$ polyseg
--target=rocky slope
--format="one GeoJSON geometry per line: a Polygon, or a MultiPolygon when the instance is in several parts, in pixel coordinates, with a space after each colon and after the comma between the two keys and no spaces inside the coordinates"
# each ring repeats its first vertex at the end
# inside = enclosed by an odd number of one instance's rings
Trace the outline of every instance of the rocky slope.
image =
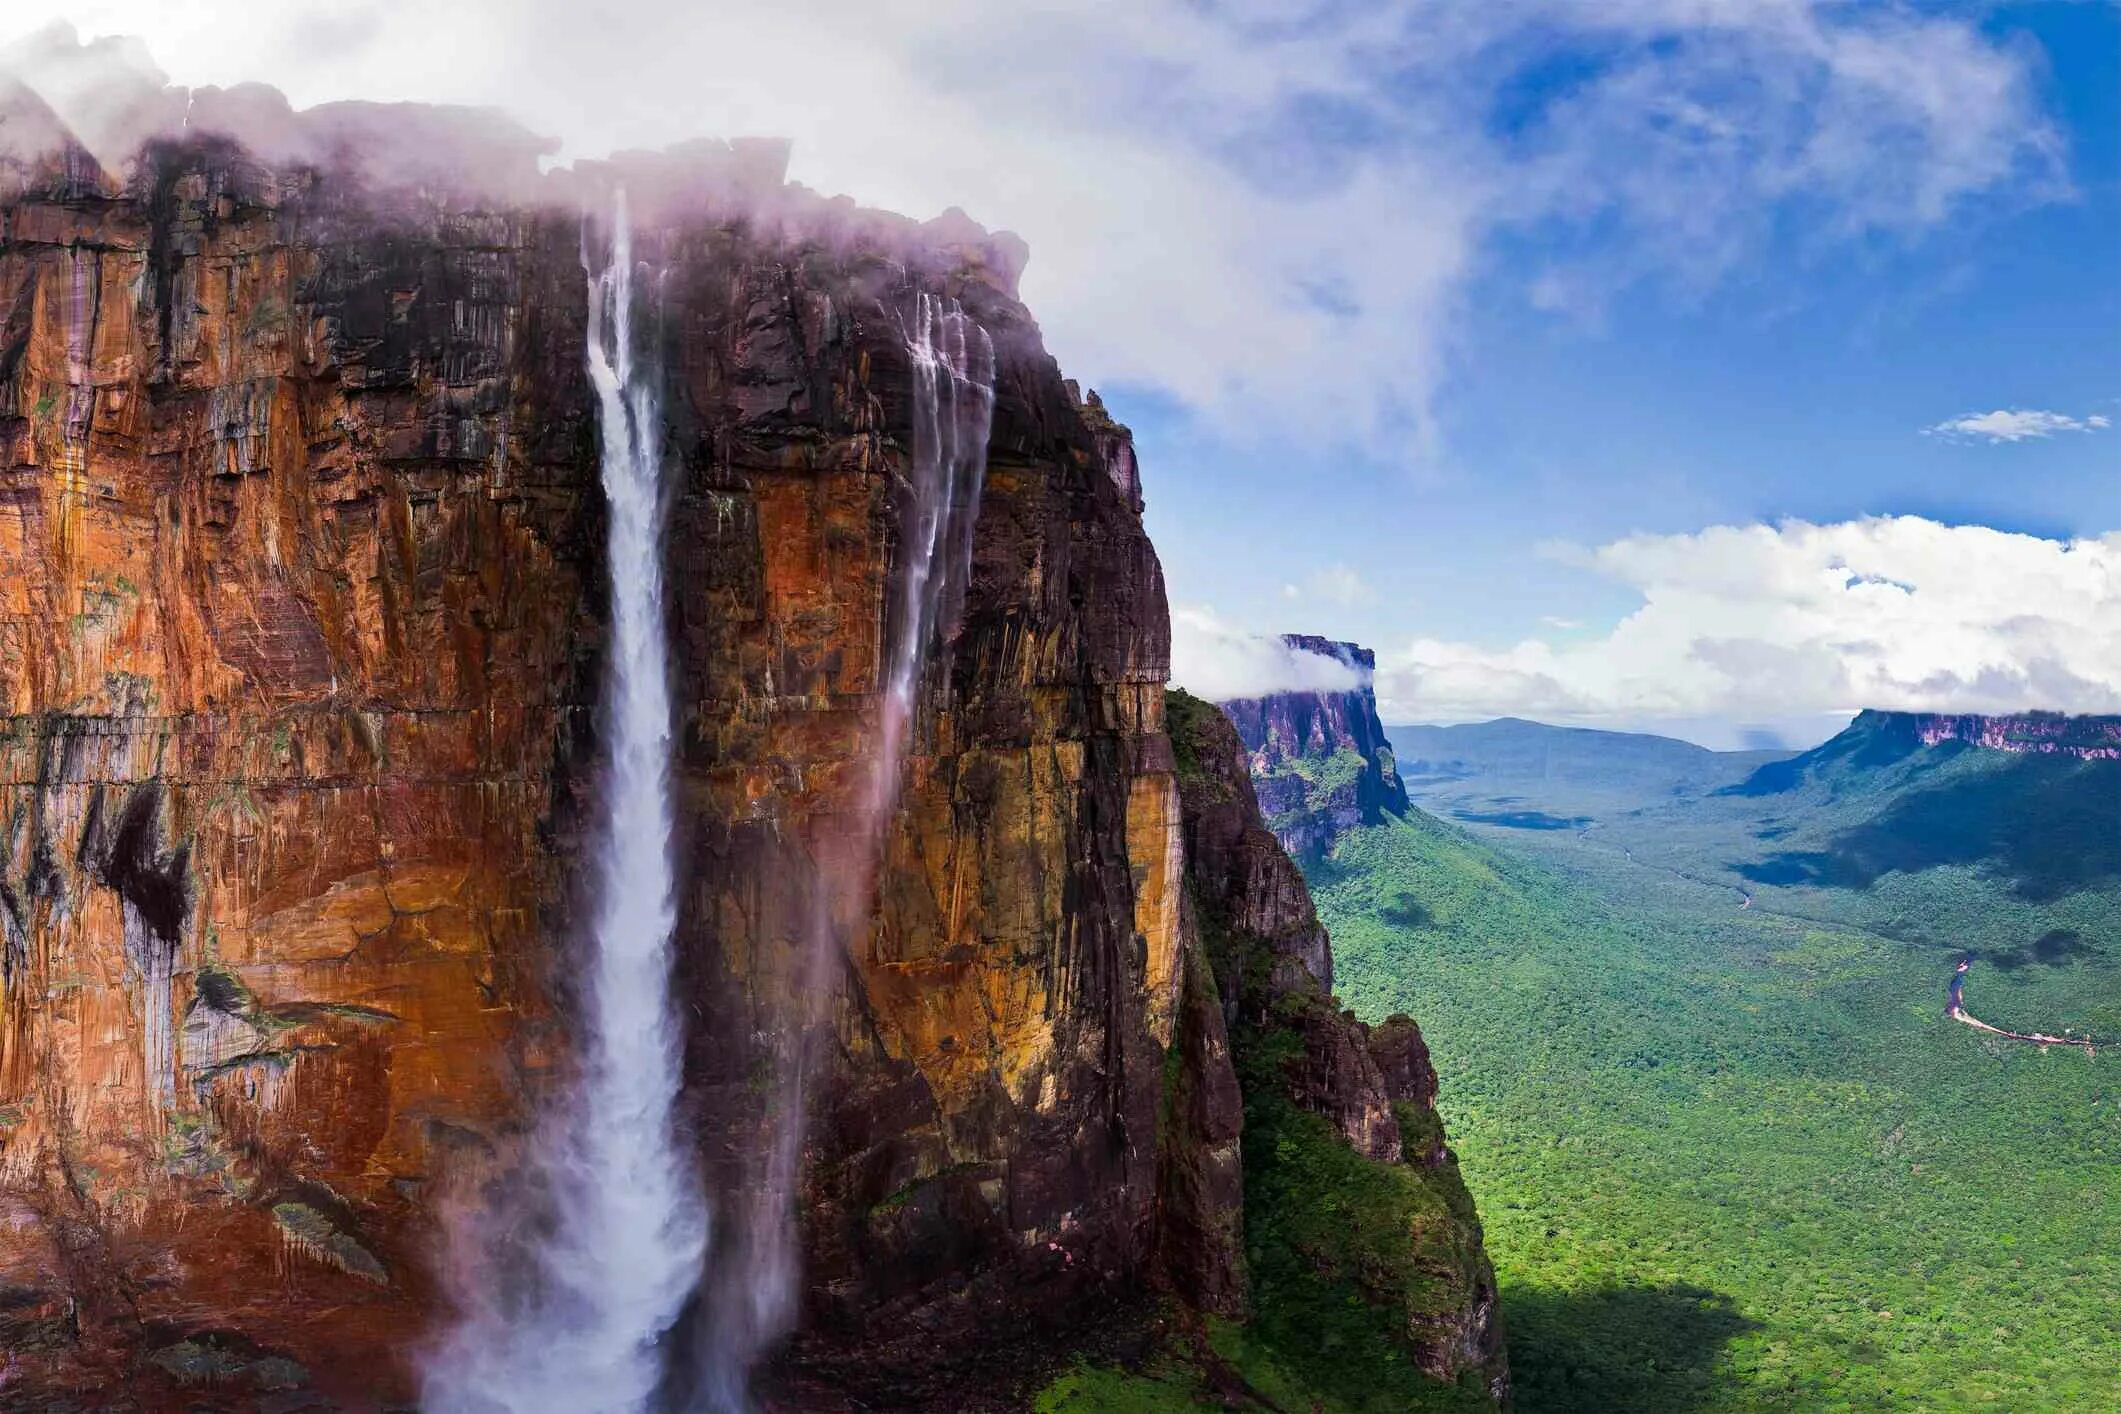
{"type": "Polygon", "coordinates": [[[1385,813],[1404,814],[1409,801],[1378,713],[1370,681],[1375,669],[1374,653],[1366,648],[1310,635],[1289,634],[1282,641],[1292,650],[1326,657],[1353,670],[1357,685],[1341,691],[1294,691],[1222,703],[1248,752],[1255,788],[1270,827],[1286,849],[1300,857],[1321,857],[1339,836],[1363,824],[1377,824],[1385,813]]]}
{"type": "MultiPolygon", "coordinates": [[[[1100,1319],[1159,1288],[1202,1312],[1247,1312],[1236,1076],[1208,954],[1188,946],[1185,824],[1164,712],[1168,619],[1127,432],[1060,378],[1014,288],[1023,247],[954,216],[922,226],[787,187],[772,145],[706,145],[538,178],[535,140],[486,115],[345,105],[294,115],[268,90],[186,95],[148,85],[93,150],[33,91],[0,92],[0,607],[0,1403],[244,1408],[303,1398],[349,1408],[415,1397],[417,1353],[446,1315],[443,1211],[507,1177],[520,1138],[566,1074],[605,606],[593,401],[583,368],[582,217],[633,191],[637,249],[661,271],[672,509],[668,552],[678,711],[680,1001],[687,1020],[685,1113],[731,1244],[744,1241],[765,1099],[758,1077],[868,759],[910,421],[903,314],[919,292],[955,298],[995,339],[998,399],[963,624],[926,683],[875,908],[835,921],[844,951],[802,1164],[802,1326],[767,1378],[795,1407],[1006,1406],[1018,1381],[1100,1319]]],[[[1389,1093],[1322,1000],[1316,1022],[1360,1083],[1307,1079],[1312,1107],[1366,1113],[1365,1152],[1398,1157],[1389,1105],[1421,1092],[1418,1065],[1389,1093]]],[[[1217,918],[1305,912],[1300,878],[1261,857],[1260,893],[1219,883],[1217,918]]],[[[1330,969],[1321,932],[1278,968],[1275,996],[1330,969]]],[[[1467,1362],[1446,1334],[1407,1327],[1439,1374],[1467,1362]]]]}

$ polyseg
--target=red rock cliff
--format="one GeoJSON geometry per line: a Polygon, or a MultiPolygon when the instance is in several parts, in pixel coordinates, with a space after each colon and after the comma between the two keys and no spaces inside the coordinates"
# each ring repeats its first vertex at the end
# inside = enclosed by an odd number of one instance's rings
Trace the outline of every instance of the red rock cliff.
{"type": "MultiPolygon", "coordinates": [[[[319,139],[272,162],[194,122],[109,170],[19,88],[9,118],[52,141],[10,162],[0,224],[0,921],[6,965],[0,1049],[0,1265],[13,1390],[177,1392],[208,1377],[230,1399],[304,1381],[327,1393],[409,1395],[408,1352],[435,1317],[433,1198],[441,1176],[507,1148],[568,1058],[563,1007],[576,928],[578,822],[592,777],[603,574],[578,229],[566,188],[529,202],[389,182],[319,139]]],[[[1160,718],[1167,635],[1161,576],[1140,522],[1124,431],[1070,396],[1012,290],[1020,250],[959,220],[922,228],[781,188],[746,152],[702,150],[577,179],[683,191],[644,216],[641,246],[667,270],[673,616],[680,681],[684,995],[695,1020],[687,1102],[711,1172],[731,1178],[747,1121],[745,1019],[766,1007],[869,738],[910,378],[896,314],[918,289],[957,296],[994,337],[1001,363],[992,453],[965,622],[929,686],[879,906],[849,942],[830,1077],[807,1148],[805,1368],[939,1366],[993,1321],[1064,1327],[1104,1290],[1143,1280],[1153,1261],[1157,1107],[1179,976],[1178,805],[1160,718]]]]}
{"type": "Polygon", "coordinates": [[[964,620],[926,682],[874,906],[847,920],[802,1162],[803,1318],[768,1382],[797,1403],[1000,1406],[1077,1332],[1159,1288],[1208,1311],[1245,1312],[1236,1074],[1206,953],[1189,945],[1183,821],[1164,709],[1169,624],[1127,432],[1060,378],[1014,288],[1023,248],[955,216],[922,226],[784,186],[775,147],[706,145],[538,179],[535,141],[488,116],[342,105],[297,116],[267,90],[140,98],[119,159],[106,133],[92,153],[30,91],[0,97],[0,609],[0,1402],[246,1407],[297,1397],[360,1408],[416,1395],[415,1353],[443,1319],[438,1208],[454,1180],[501,1171],[566,1072],[606,595],[593,402],[585,377],[581,209],[621,182],[636,192],[636,246],[663,271],[670,591],[679,734],[679,998],[687,1026],[685,1118],[723,1213],[741,1213],[762,1114],[762,1051],[874,744],[879,660],[911,429],[902,314],[921,291],[958,299],[995,340],[998,396],[964,620]]]}

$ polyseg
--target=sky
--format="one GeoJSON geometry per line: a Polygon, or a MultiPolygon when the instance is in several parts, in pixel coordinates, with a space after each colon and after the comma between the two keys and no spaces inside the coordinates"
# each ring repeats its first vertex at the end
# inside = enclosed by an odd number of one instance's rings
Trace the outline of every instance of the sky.
{"type": "Polygon", "coordinates": [[[0,37],[64,19],[86,34],[138,34],[176,83],[271,81],[300,105],[346,97],[497,104],[561,143],[560,160],[702,136],[789,136],[796,181],[924,218],[954,205],[1031,243],[1023,291],[1058,359],[1136,429],[1150,524],[1172,588],[1176,680],[1221,695],[1300,673],[1258,635],[1310,631],[1371,646],[1387,721],[1452,721],[1504,715],[1668,731],[1718,746],[1817,740],[1857,708],[2121,710],[2121,4],[2100,0],[2017,3],[1784,0],[1107,0],[788,0],[755,4],[572,0],[8,1],[0,37]]]}

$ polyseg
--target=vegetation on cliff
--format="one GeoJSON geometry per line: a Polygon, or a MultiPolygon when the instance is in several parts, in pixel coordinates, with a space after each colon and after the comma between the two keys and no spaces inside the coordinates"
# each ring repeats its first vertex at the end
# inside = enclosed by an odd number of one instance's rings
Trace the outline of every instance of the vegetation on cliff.
{"type": "Polygon", "coordinates": [[[1507,1382],[1492,1314],[1494,1288],[1473,1203],[1443,1142],[1425,1057],[1406,1062],[1395,1079],[1378,1063],[1387,1045],[1419,1053],[1419,1035],[1404,1017],[1376,1033],[1339,1009],[1309,971],[1293,964],[1317,923],[1301,891],[1277,910],[1260,909],[1261,875],[1291,866],[1262,828],[1236,735],[1217,708],[1174,690],[1166,709],[1192,844],[1220,833],[1216,846],[1189,850],[1187,885],[1197,927],[1190,941],[1210,963],[1219,1003],[1231,1018],[1230,1043],[1243,1104],[1243,1254],[1250,1294],[1243,1320],[1180,1318],[1176,1336],[1126,1368],[1092,1364],[1073,1370],[1037,1397],[1042,1411],[1194,1409],[1204,1403],[1265,1409],[1307,1408],[1349,1414],[1373,1411],[1489,1409],[1507,1382]],[[1220,873],[1222,861],[1244,849],[1259,851],[1220,873]]]}

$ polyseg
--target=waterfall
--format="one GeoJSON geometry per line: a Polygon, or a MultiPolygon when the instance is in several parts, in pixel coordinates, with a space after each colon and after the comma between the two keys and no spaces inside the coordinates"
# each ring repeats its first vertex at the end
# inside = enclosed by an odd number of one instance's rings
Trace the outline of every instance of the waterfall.
{"type": "Polygon", "coordinates": [[[794,1220],[811,1071],[826,1004],[835,992],[845,938],[859,934],[873,910],[878,867],[899,796],[902,770],[932,650],[956,632],[967,586],[993,410],[995,364],[991,339],[958,305],[922,293],[902,334],[913,374],[911,459],[896,498],[898,531],[892,576],[881,608],[886,622],[875,735],[845,834],[827,829],[813,845],[818,883],[801,955],[771,1046],[775,1080],[760,1151],[750,1158],[739,1213],[726,1213],[706,1302],[695,1395],[697,1406],[716,1414],[738,1414],[747,1407],[747,1375],[761,1352],[793,1325],[799,1282],[794,1220]]]}
{"type": "Polygon", "coordinates": [[[906,341],[914,375],[914,448],[899,553],[898,586],[870,794],[863,818],[872,866],[896,802],[905,745],[932,644],[955,633],[970,575],[972,542],[984,480],[994,398],[994,356],[990,338],[954,301],[939,301],[921,293],[906,341]]]}
{"type": "Polygon", "coordinates": [[[633,324],[639,295],[624,193],[617,198],[609,263],[598,269],[584,250],[588,278],[587,367],[598,401],[602,484],[609,508],[610,640],[601,707],[607,766],[601,790],[592,932],[579,986],[581,1068],[571,1093],[538,1129],[526,1164],[538,1201],[537,1221],[488,1212],[477,1226],[483,1250],[464,1254],[458,1284],[466,1318],[429,1366],[425,1403],[430,1410],[577,1413],[646,1409],[663,1379],[663,1341],[701,1277],[708,1221],[695,1166],[673,1134],[674,1107],[681,1079],[680,1034],[670,997],[671,942],[675,918],[670,770],[672,723],[662,574],[661,375],[655,340],[641,341],[633,324]]]}
{"type": "Polygon", "coordinates": [[[428,1361],[423,1405],[442,1414],[629,1413],[681,1403],[720,1414],[746,1409],[748,1373],[763,1350],[793,1325],[799,1274],[794,1222],[811,1060],[844,937],[867,917],[932,648],[954,635],[966,592],[994,400],[992,341],[955,303],[920,294],[904,338],[913,376],[913,452],[898,496],[897,556],[887,595],[875,737],[843,846],[819,841],[814,917],[763,1047],[774,1074],[742,1185],[724,1205],[711,1263],[699,1172],[673,1133],[682,1054],[669,986],[673,922],[670,682],[662,596],[661,369],[634,329],[636,273],[624,196],[619,197],[609,264],[590,263],[586,364],[598,401],[612,599],[603,720],[608,759],[601,804],[592,950],[580,989],[581,1069],[572,1090],[539,1127],[509,1203],[488,1203],[453,1232],[450,1278],[463,1318],[428,1361]],[[670,1370],[666,1337],[697,1289],[700,1327],[684,1373],[670,1370]]]}

